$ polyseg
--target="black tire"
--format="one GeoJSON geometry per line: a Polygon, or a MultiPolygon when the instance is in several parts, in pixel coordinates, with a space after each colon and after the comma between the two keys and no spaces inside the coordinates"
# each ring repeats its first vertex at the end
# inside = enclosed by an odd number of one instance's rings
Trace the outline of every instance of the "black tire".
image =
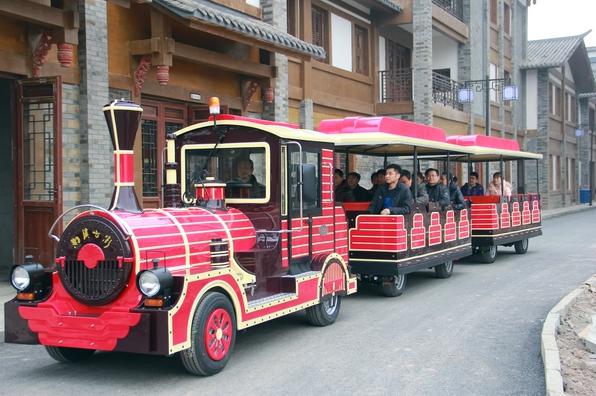
{"type": "Polygon", "coordinates": [[[219,373],[226,365],[233,351],[236,338],[236,319],[233,306],[229,299],[221,293],[215,292],[209,292],[203,299],[196,310],[192,320],[191,337],[191,347],[180,353],[182,363],[187,371],[192,374],[202,376],[209,376],[219,373]],[[213,347],[208,349],[206,345],[210,336],[213,347]],[[221,358],[212,354],[221,353],[221,358]]]}
{"type": "Polygon", "coordinates": [[[529,244],[529,240],[527,238],[522,240],[521,240],[514,243],[514,246],[516,254],[524,254],[527,252],[529,244]]]}
{"type": "Polygon", "coordinates": [[[484,247],[480,248],[479,257],[481,262],[489,264],[494,262],[496,260],[497,252],[497,246],[495,245],[490,245],[492,246],[484,247]]]}
{"type": "Polygon", "coordinates": [[[434,267],[435,271],[435,276],[438,278],[443,279],[448,278],[452,275],[453,271],[454,265],[452,260],[450,260],[434,267]]]}
{"type": "Polygon", "coordinates": [[[46,350],[51,357],[55,360],[62,363],[71,363],[83,361],[89,359],[96,351],[92,349],[88,349],[70,348],[63,347],[45,346],[46,350]]]}
{"type": "Polygon", "coordinates": [[[309,323],[316,326],[327,326],[333,324],[339,315],[341,304],[341,296],[336,294],[335,296],[325,297],[320,301],[320,303],[314,306],[306,308],[306,318],[309,323]]]}
{"type": "Polygon", "coordinates": [[[406,274],[401,273],[392,277],[388,280],[382,283],[382,292],[384,296],[391,297],[396,297],[402,295],[405,290],[406,286],[406,278],[407,280],[406,274]]]}

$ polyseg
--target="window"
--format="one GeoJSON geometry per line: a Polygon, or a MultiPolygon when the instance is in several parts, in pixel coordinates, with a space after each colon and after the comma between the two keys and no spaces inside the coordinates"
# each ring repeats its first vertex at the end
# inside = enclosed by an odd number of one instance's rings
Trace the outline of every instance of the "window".
{"type": "Polygon", "coordinates": [[[191,144],[182,147],[182,190],[189,197],[195,197],[195,187],[208,177],[226,184],[225,193],[226,201],[230,203],[264,203],[269,201],[269,146],[265,143],[258,144],[254,143],[231,143],[227,144],[219,144],[215,153],[212,153],[214,144],[191,144]]]}
{"type": "Polygon", "coordinates": [[[510,7],[506,2],[504,5],[504,31],[507,35],[511,35],[511,11],[510,7]]]}
{"type": "Polygon", "coordinates": [[[566,97],[566,101],[567,109],[566,120],[570,122],[575,123],[577,122],[577,117],[576,100],[575,96],[567,92],[566,97]]]}
{"type": "Polygon", "coordinates": [[[550,85],[549,96],[551,110],[551,114],[553,115],[560,116],[561,114],[561,88],[551,83],[550,85]]]}
{"type": "MultiPolygon", "coordinates": [[[[303,192],[303,216],[320,214],[321,208],[320,171],[321,157],[320,150],[304,148],[303,146],[302,157],[303,170],[309,169],[315,172],[315,182],[316,192],[312,198],[303,192]]],[[[288,178],[289,192],[289,203],[291,212],[295,216],[299,215],[300,207],[300,192],[298,187],[300,167],[300,162],[299,151],[295,145],[288,145],[287,149],[290,153],[290,173],[288,178]]]]}
{"type": "Polygon", "coordinates": [[[558,156],[554,155],[550,155],[551,165],[551,178],[551,191],[557,191],[559,190],[559,186],[560,164],[560,160],[558,156]]]}
{"type": "Polygon", "coordinates": [[[329,59],[329,20],[327,11],[319,7],[313,6],[311,14],[312,18],[312,42],[313,44],[324,48],[327,54],[327,58],[324,60],[328,63],[329,59]]]}
{"type": "Polygon", "coordinates": [[[299,10],[297,7],[297,0],[288,0],[287,5],[287,32],[291,35],[299,37],[298,20],[299,22],[299,10]]]}
{"type": "Polygon", "coordinates": [[[573,180],[573,162],[575,161],[570,158],[567,158],[566,176],[567,182],[567,190],[571,191],[572,190],[573,180]]]}
{"type": "Polygon", "coordinates": [[[354,25],[354,71],[361,74],[365,75],[369,75],[368,38],[368,29],[357,25],[354,25]]]}
{"type": "Polygon", "coordinates": [[[498,21],[497,17],[498,11],[498,0],[490,0],[490,19],[491,23],[496,25],[498,21]]]}

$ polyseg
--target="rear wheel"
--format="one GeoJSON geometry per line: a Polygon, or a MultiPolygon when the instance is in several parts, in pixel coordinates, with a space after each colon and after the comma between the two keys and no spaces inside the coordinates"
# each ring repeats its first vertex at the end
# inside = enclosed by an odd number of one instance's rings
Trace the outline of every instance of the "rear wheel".
{"type": "Polygon", "coordinates": [[[341,297],[338,295],[334,295],[330,297],[323,297],[319,304],[306,308],[306,315],[308,323],[318,326],[326,326],[335,322],[339,314],[341,303],[341,297]]]}
{"type": "Polygon", "coordinates": [[[444,279],[450,277],[452,274],[454,265],[452,260],[450,260],[434,267],[435,271],[435,274],[437,278],[444,279]]]}
{"type": "Polygon", "coordinates": [[[529,241],[527,238],[525,239],[515,242],[514,246],[516,254],[524,254],[527,252],[529,243],[529,241]]]}
{"type": "Polygon", "coordinates": [[[221,371],[227,363],[234,347],[236,336],[236,321],[232,304],[226,296],[217,292],[211,292],[206,295],[194,314],[191,331],[191,347],[181,352],[180,356],[185,369],[192,374],[203,376],[213,375],[221,371]]]}
{"type": "Polygon", "coordinates": [[[480,257],[480,261],[484,263],[492,263],[496,260],[497,252],[497,246],[495,245],[490,245],[492,246],[484,247],[480,248],[479,257],[480,257]]]}
{"type": "Polygon", "coordinates": [[[91,357],[96,351],[92,349],[88,349],[70,348],[63,347],[45,346],[46,350],[51,357],[57,361],[62,363],[66,363],[79,362],[87,359],[91,357]]]}
{"type": "Polygon", "coordinates": [[[382,283],[382,291],[385,296],[392,297],[396,297],[402,295],[405,290],[406,286],[406,274],[401,273],[392,277],[388,280],[382,283]]]}

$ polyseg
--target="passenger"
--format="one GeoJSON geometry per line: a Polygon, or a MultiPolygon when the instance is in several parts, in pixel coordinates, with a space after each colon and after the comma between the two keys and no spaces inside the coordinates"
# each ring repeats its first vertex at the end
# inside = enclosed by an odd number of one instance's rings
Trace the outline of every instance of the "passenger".
{"type": "MultiPolygon", "coordinates": [[[[497,196],[501,195],[501,173],[496,171],[493,175],[493,180],[489,184],[487,190],[487,195],[497,196]]],[[[512,187],[510,182],[503,181],[504,189],[503,195],[510,197],[512,193],[512,187]]]]}
{"type": "Polygon", "coordinates": [[[378,187],[377,178],[377,173],[376,171],[371,174],[370,179],[372,186],[368,191],[371,197],[373,197],[378,187]]]}
{"type": "Polygon", "coordinates": [[[377,171],[377,185],[381,186],[385,184],[386,182],[385,177],[386,173],[386,169],[382,168],[377,171]]]}
{"type": "Polygon", "coordinates": [[[352,192],[355,201],[360,202],[366,201],[370,201],[372,197],[368,190],[367,190],[358,184],[361,178],[360,174],[356,172],[350,172],[348,175],[347,182],[352,192]]]}
{"type": "Polygon", "coordinates": [[[425,178],[422,172],[418,171],[416,177],[417,177],[417,181],[418,185],[423,185],[425,182],[425,178]]]}
{"type": "Polygon", "coordinates": [[[443,173],[440,178],[448,181],[447,185],[449,193],[450,201],[452,205],[453,209],[458,210],[464,209],[466,207],[464,198],[462,193],[459,187],[456,182],[457,182],[457,178],[444,172],[443,173]]]}
{"type": "Polygon", "coordinates": [[[462,194],[465,196],[473,196],[484,195],[484,191],[483,187],[479,182],[479,176],[477,172],[471,172],[468,183],[464,184],[461,189],[462,194]]]}
{"type": "Polygon", "coordinates": [[[440,183],[439,174],[438,170],[432,168],[428,168],[425,173],[426,181],[426,191],[429,198],[429,202],[435,202],[440,204],[441,208],[447,207],[450,203],[449,191],[446,186],[440,183]]]}
{"type": "MultiPolygon", "coordinates": [[[[418,184],[417,189],[417,193],[415,201],[418,204],[426,204],[430,201],[424,184],[418,184]]],[[[414,190],[412,181],[411,174],[408,170],[403,170],[399,181],[408,187],[414,196],[414,190]]]]}
{"type": "Polygon", "coordinates": [[[242,158],[237,161],[236,172],[237,170],[237,178],[231,181],[229,186],[233,187],[234,183],[239,183],[250,184],[250,187],[247,187],[248,196],[245,198],[264,198],[265,196],[266,190],[265,186],[259,183],[256,178],[253,174],[254,170],[254,164],[252,160],[248,158],[242,158]]]}
{"type": "Polygon", "coordinates": [[[335,202],[354,202],[354,196],[347,182],[344,178],[344,174],[341,170],[336,168],[334,172],[334,192],[335,202]]]}
{"type": "Polygon", "coordinates": [[[398,182],[401,175],[401,167],[396,164],[391,164],[386,167],[385,180],[386,183],[379,187],[368,208],[368,212],[373,213],[378,213],[385,215],[409,214],[411,211],[411,206],[413,201],[411,192],[404,184],[398,182]]]}

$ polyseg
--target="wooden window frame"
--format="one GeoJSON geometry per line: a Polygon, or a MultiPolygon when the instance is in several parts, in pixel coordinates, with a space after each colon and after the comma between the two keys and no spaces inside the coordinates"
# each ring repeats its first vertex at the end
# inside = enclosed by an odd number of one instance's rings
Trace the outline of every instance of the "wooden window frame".
{"type": "Polygon", "coordinates": [[[498,24],[498,0],[490,0],[490,7],[489,11],[490,17],[490,22],[493,26],[498,24]]]}
{"type": "Polygon", "coordinates": [[[330,52],[331,50],[330,39],[331,41],[330,32],[331,25],[330,20],[330,11],[325,8],[321,7],[317,5],[312,5],[311,10],[311,29],[312,43],[321,47],[325,49],[326,53],[326,58],[320,61],[330,64],[331,63],[331,59],[330,52]],[[315,25],[313,15],[315,11],[320,12],[322,15],[321,19],[322,27],[321,38],[321,42],[315,41],[315,25]]]}
{"type": "Polygon", "coordinates": [[[353,34],[352,47],[353,61],[352,59],[353,67],[353,72],[367,76],[371,75],[370,74],[370,29],[366,27],[356,23],[352,23],[353,27],[353,34]],[[358,61],[358,55],[359,57],[357,42],[358,44],[358,36],[357,31],[359,30],[364,33],[364,44],[362,54],[363,60],[362,65],[364,70],[359,70],[360,65],[358,61]]]}

